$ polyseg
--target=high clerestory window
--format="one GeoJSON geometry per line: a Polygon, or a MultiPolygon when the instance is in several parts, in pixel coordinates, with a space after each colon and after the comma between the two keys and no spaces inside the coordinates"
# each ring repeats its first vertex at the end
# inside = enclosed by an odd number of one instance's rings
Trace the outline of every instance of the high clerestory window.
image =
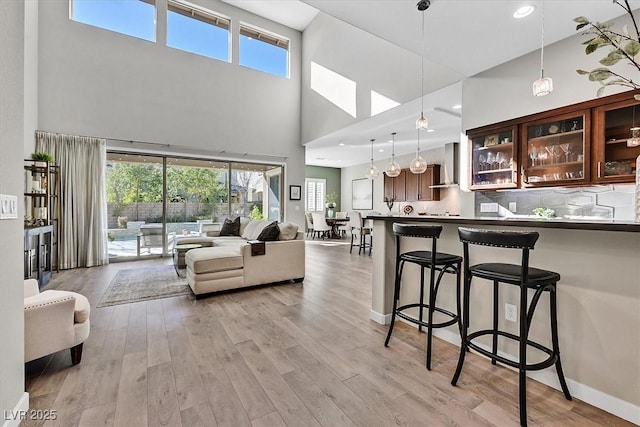
{"type": "Polygon", "coordinates": [[[289,40],[284,38],[244,24],[240,24],[239,53],[239,64],[243,66],[268,73],[283,77],[289,77],[289,40]]]}
{"type": "Polygon", "coordinates": [[[72,20],[135,37],[154,42],[156,38],[156,32],[155,21],[156,15],[155,0],[106,1],[86,0],[71,0],[70,5],[70,15],[72,20]]]}
{"type": "Polygon", "coordinates": [[[167,45],[171,47],[198,54],[230,63],[230,19],[205,9],[198,7],[187,2],[170,0],[168,4],[167,21],[167,45]]]}

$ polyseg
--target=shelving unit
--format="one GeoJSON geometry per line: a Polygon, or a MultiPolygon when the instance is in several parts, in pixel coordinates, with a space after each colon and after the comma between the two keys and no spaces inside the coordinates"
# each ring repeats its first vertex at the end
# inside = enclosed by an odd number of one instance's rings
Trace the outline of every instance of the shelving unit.
{"type": "Polygon", "coordinates": [[[24,277],[37,279],[40,287],[44,286],[49,280],[53,271],[58,271],[59,208],[59,202],[58,198],[60,189],[59,176],[59,168],[46,162],[30,160],[24,160],[25,188],[24,197],[25,209],[24,256],[24,277]]]}

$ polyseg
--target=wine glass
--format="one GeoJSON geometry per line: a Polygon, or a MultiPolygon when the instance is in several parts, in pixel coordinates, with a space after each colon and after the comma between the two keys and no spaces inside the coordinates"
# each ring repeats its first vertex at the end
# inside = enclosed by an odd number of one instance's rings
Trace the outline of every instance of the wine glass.
{"type": "Polygon", "coordinates": [[[484,171],[485,169],[486,162],[486,158],[482,153],[478,158],[478,168],[480,171],[484,171]]]}
{"type": "Polygon", "coordinates": [[[561,149],[565,155],[565,162],[569,162],[569,156],[570,152],[571,144],[567,143],[563,143],[559,145],[561,149]]]}
{"type": "Polygon", "coordinates": [[[532,166],[536,166],[536,161],[539,157],[539,154],[537,148],[534,146],[532,146],[530,150],[530,157],[532,162],[532,166]]]}
{"type": "Polygon", "coordinates": [[[495,158],[495,154],[491,152],[488,152],[487,155],[487,159],[488,169],[493,169],[494,167],[495,158]]]}
{"type": "Polygon", "coordinates": [[[497,164],[498,164],[497,169],[502,169],[503,167],[504,162],[506,161],[506,157],[503,152],[499,152],[496,154],[496,158],[497,164]]]}
{"type": "Polygon", "coordinates": [[[551,157],[551,163],[555,163],[557,162],[556,157],[557,159],[558,149],[556,145],[552,145],[550,146],[546,146],[545,149],[547,152],[551,157]]]}

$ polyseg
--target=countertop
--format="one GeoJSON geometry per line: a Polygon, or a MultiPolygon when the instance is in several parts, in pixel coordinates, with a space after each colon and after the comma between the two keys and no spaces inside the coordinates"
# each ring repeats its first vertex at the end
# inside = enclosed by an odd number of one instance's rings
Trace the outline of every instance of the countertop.
{"type": "Polygon", "coordinates": [[[611,231],[640,232],[640,223],[629,221],[609,219],[591,219],[583,218],[579,219],[557,218],[527,217],[522,216],[504,217],[480,217],[458,216],[453,215],[449,216],[413,215],[368,215],[366,219],[389,221],[396,221],[451,223],[482,226],[496,225],[507,226],[547,228],[611,231]]]}

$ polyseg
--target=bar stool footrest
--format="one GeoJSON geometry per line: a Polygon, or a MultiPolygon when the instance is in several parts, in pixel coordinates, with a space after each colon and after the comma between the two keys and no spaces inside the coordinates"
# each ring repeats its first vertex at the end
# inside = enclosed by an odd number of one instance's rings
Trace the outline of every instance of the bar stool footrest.
{"type": "MultiPolygon", "coordinates": [[[[489,336],[498,335],[518,342],[520,341],[520,337],[514,334],[502,331],[486,330],[482,330],[469,334],[467,337],[467,345],[468,347],[485,356],[496,360],[501,363],[515,368],[519,368],[519,362],[514,360],[508,359],[499,355],[495,355],[490,351],[472,342],[472,340],[482,336],[491,335],[489,336]]],[[[549,355],[550,357],[540,362],[525,365],[525,369],[528,371],[539,370],[549,367],[556,363],[559,355],[555,354],[552,350],[536,342],[527,339],[527,345],[535,348],[549,355]]]]}
{"type": "MultiPolygon", "coordinates": [[[[416,308],[420,307],[423,309],[429,309],[429,305],[425,304],[413,303],[396,308],[396,316],[415,324],[426,327],[430,326],[428,322],[422,321],[422,322],[414,317],[402,312],[404,310],[412,308],[416,308]]],[[[450,311],[443,309],[439,307],[434,307],[433,310],[440,313],[452,318],[449,320],[431,325],[432,328],[440,328],[449,326],[454,324],[458,322],[458,316],[450,311]]]]}

